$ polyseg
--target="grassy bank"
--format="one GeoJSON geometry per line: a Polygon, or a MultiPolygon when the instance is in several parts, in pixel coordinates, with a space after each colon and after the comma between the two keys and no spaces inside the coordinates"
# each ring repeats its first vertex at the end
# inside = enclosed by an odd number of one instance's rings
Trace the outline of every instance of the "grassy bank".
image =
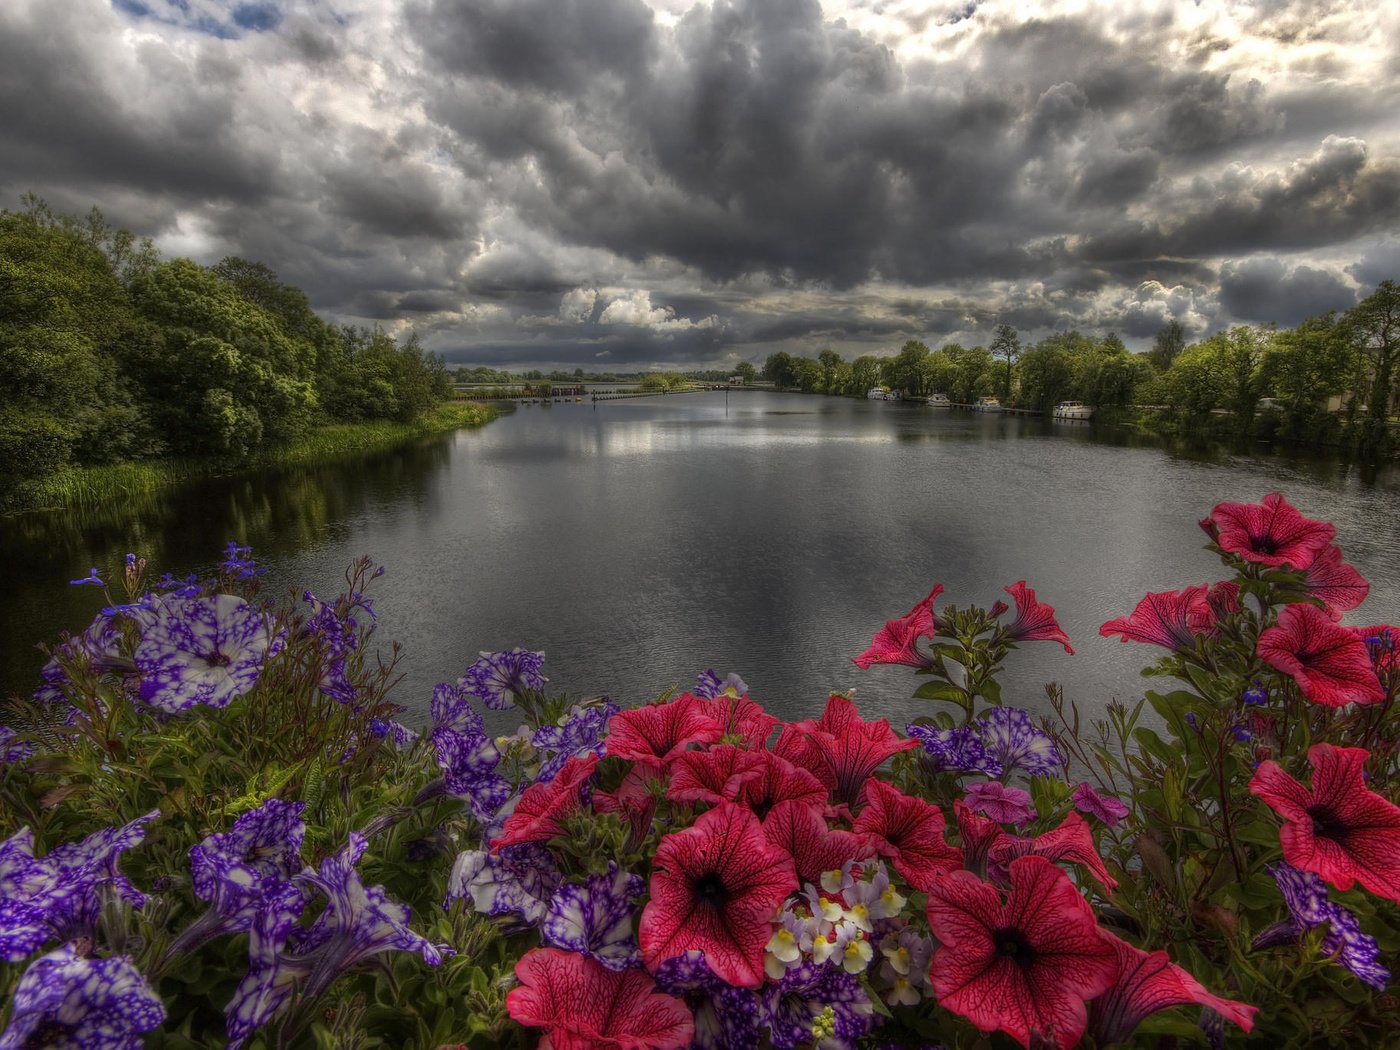
{"type": "Polygon", "coordinates": [[[498,407],[452,400],[437,406],[408,424],[382,420],[357,424],[335,424],[317,428],[287,445],[266,452],[250,460],[236,461],[218,458],[177,457],[64,470],[43,479],[23,482],[0,494],[0,514],[41,509],[81,508],[150,493],[195,478],[237,474],[276,466],[329,461],[397,446],[429,435],[484,425],[502,412],[498,407]]]}

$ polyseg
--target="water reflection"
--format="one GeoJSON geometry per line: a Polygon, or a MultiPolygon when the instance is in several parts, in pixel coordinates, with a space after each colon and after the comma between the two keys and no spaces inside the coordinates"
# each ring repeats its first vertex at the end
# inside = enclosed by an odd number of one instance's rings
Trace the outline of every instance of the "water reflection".
{"type": "Polygon", "coordinates": [[[900,405],[752,393],[716,394],[525,408],[486,427],[354,462],[203,483],[166,496],[93,514],[33,515],[4,520],[0,549],[14,582],[5,603],[4,689],[32,689],[40,660],[29,644],[87,623],[96,595],[63,583],[136,549],[177,574],[210,568],[228,539],[249,543],[272,568],[268,586],[333,590],[350,559],[367,552],[390,568],[377,589],[385,633],[408,647],[401,702],[422,707],[435,681],[457,676],[479,650],[520,644],[546,650],[552,686],[571,693],[602,691],[634,704],[670,686],[687,687],[704,668],[739,671],[779,716],[810,716],[831,688],[856,688],[862,706],[897,719],[922,710],[908,698],[914,680],[900,669],[856,670],[849,661],[884,620],[904,612],[939,580],[949,601],[989,603],[1022,578],[1057,608],[1079,654],[1071,658],[1052,645],[1013,655],[1007,699],[1043,708],[1042,681],[1056,678],[1089,706],[1140,691],[1144,649],[1097,637],[1099,623],[1129,611],[1142,594],[1217,578],[1196,522],[1214,503],[1284,490],[1307,512],[1336,519],[1347,555],[1374,583],[1358,623],[1393,617],[1400,602],[1400,540],[1394,528],[1395,471],[1370,474],[1324,460],[1161,450],[1134,434],[900,405]]]}

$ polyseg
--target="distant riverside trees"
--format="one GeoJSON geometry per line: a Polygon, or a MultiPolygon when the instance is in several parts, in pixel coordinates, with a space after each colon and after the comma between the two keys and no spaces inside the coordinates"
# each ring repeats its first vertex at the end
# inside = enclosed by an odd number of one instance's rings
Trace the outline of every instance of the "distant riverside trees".
{"type": "Polygon", "coordinates": [[[211,455],[238,462],[323,423],[412,418],[451,393],[444,366],[412,337],[400,343],[380,330],[332,326],[315,315],[302,291],[282,282],[262,263],[231,257],[210,268],[182,258],[162,260],[152,243],[110,228],[96,208],[82,221],[56,214],[31,194],[20,212],[0,211],[0,469],[0,482],[39,478],[70,465],[93,465],[167,455],[211,455]]]}
{"type": "Polygon", "coordinates": [[[1012,325],[997,324],[991,348],[950,343],[936,349],[911,339],[892,355],[865,354],[848,363],[830,347],[809,358],[781,351],[767,357],[761,376],[778,387],[811,393],[863,397],[874,386],[883,385],[915,398],[941,391],[960,404],[995,393],[1020,406],[1044,411],[1065,400],[1079,400],[1114,415],[1150,405],[1157,428],[1176,432],[1347,446],[1367,456],[1400,452],[1400,438],[1390,421],[1400,400],[1400,286],[1384,280],[1373,293],[1345,313],[1308,318],[1291,330],[1269,325],[1239,325],[1189,344],[1178,320],[1165,324],[1146,353],[1132,353],[1113,332],[1099,339],[1073,330],[1052,333],[1034,344],[1024,346],[1012,325]]]}

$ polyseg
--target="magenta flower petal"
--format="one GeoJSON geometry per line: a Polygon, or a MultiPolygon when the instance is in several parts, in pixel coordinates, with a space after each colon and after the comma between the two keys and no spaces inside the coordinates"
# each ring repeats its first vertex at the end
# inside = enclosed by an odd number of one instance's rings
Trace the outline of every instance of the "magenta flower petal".
{"type": "Polygon", "coordinates": [[[687,951],[702,950],[711,969],[728,983],[738,987],[757,987],[764,979],[764,948],[772,934],[772,921],[782,901],[798,886],[792,861],[785,851],[770,844],[754,814],[732,803],[724,803],[700,816],[692,827],[665,836],[656,849],[649,900],[640,919],[639,939],[646,967],[654,972],[661,962],[687,951]]]}
{"type": "Polygon", "coordinates": [[[1341,548],[1331,544],[1315,558],[1306,573],[1305,585],[1312,595],[1323,602],[1334,621],[1340,619],[1342,613],[1355,608],[1363,602],[1369,593],[1369,583],[1354,567],[1343,561],[1341,548]]]}
{"type": "Polygon", "coordinates": [[[1220,503],[1202,525],[1222,550],[1263,565],[1275,567],[1287,564],[1300,571],[1308,569],[1314,560],[1333,540],[1336,530],[1332,524],[1306,518],[1279,493],[1270,493],[1260,504],[1220,503]]]}
{"type": "Polygon", "coordinates": [[[931,665],[931,658],[920,652],[917,643],[920,638],[933,639],[935,631],[933,603],[943,590],[942,584],[935,584],[929,594],[904,616],[889,621],[873,637],[871,645],[866,651],[851,659],[864,670],[877,663],[889,663],[923,668],[931,665]]]}
{"type": "Polygon", "coordinates": [[[1070,645],[1068,637],[1056,620],[1054,607],[1038,601],[1034,590],[1026,586],[1026,581],[1022,580],[1004,589],[1015,601],[1016,615],[1009,629],[1010,636],[1017,641],[1048,640],[1060,643],[1070,656],[1075,652],[1070,645]]]}
{"type": "Polygon", "coordinates": [[[874,851],[891,859],[893,866],[915,889],[926,892],[936,877],[961,867],[961,853],[944,841],[945,818],[939,808],[921,799],[906,795],[893,786],[873,779],[867,786],[867,804],[855,821],[854,832],[867,835],[874,851]]]}
{"type": "Polygon", "coordinates": [[[1261,632],[1256,647],[1257,655],[1273,667],[1292,676],[1303,694],[1312,702],[1338,708],[1348,703],[1368,704],[1384,700],[1386,693],[1379,680],[1366,644],[1349,629],[1334,623],[1327,613],[1313,605],[1299,603],[1287,606],[1279,615],[1277,623],[1261,632]]]}
{"type": "Polygon", "coordinates": [[[1204,585],[1187,587],[1184,591],[1154,592],[1146,595],[1129,616],[1108,621],[1100,627],[1100,635],[1106,638],[1118,634],[1123,642],[1134,641],[1155,644],[1176,651],[1194,648],[1197,634],[1208,624],[1213,624],[1214,616],[1208,601],[1208,588],[1204,585]]]}
{"type": "Polygon", "coordinates": [[[719,708],[711,702],[701,700],[687,692],[666,703],[650,705],[617,713],[611,719],[606,749],[607,755],[644,763],[659,772],[693,744],[709,744],[718,742],[725,728],[715,716],[719,708]]]}

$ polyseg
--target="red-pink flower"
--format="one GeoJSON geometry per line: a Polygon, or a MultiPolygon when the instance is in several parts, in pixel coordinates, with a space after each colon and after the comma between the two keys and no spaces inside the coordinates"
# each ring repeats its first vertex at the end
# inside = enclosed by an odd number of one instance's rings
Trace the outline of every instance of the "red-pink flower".
{"type": "Polygon", "coordinates": [[[598,761],[598,755],[590,755],[585,758],[571,756],[551,782],[532,784],[523,792],[515,808],[502,827],[502,835],[491,842],[492,853],[506,847],[528,842],[543,842],[563,833],[565,817],[582,810],[582,793],[585,782],[593,773],[598,761]]]}
{"type": "Polygon", "coordinates": [[[594,811],[601,813],[619,813],[627,821],[629,832],[626,848],[630,850],[639,847],[650,830],[658,802],[657,798],[650,789],[649,781],[654,774],[640,765],[635,765],[626,773],[615,792],[595,791],[592,800],[594,811]]]}
{"type": "Polygon", "coordinates": [[[961,852],[944,841],[945,818],[939,808],[919,798],[908,796],[893,786],[877,779],[867,785],[867,804],[854,822],[854,832],[868,836],[869,846],[880,855],[890,858],[895,868],[915,889],[926,891],[937,876],[961,867],[961,852]]]}
{"type": "Polygon", "coordinates": [[[722,980],[737,987],[757,987],[764,979],[764,948],[772,934],[772,921],[783,900],[798,887],[792,860],[783,849],[770,845],[757,818],[749,810],[731,803],[723,803],[701,815],[690,828],[663,837],[656,850],[650,886],[650,899],[640,918],[639,942],[645,964],[652,973],[663,961],[691,950],[703,950],[707,964],[722,980]]]}
{"type": "Polygon", "coordinates": [[[918,740],[900,737],[891,727],[887,719],[870,722],[863,721],[851,699],[832,693],[821,718],[816,721],[807,720],[788,727],[806,734],[829,773],[830,778],[821,778],[833,784],[833,801],[854,805],[859,802],[868,779],[881,764],[895,753],[918,746],[918,740]]]}
{"type": "Polygon", "coordinates": [[[786,801],[776,804],[763,823],[764,834],[773,846],[781,849],[791,857],[798,882],[819,885],[822,873],[841,868],[847,861],[863,859],[874,855],[875,850],[867,836],[842,830],[831,830],[821,813],[798,801],[786,801]]]}
{"type": "Polygon", "coordinates": [[[1273,493],[1264,497],[1261,504],[1220,503],[1200,525],[1222,550],[1263,565],[1274,567],[1287,564],[1298,570],[1306,570],[1314,560],[1333,540],[1336,530],[1332,524],[1306,518],[1280,494],[1273,493]]]}
{"type": "Polygon", "coordinates": [[[720,745],[704,751],[688,752],[679,756],[673,763],[671,779],[667,791],[668,797],[677,801],[714,803],[736,800],[745,784],[763,776],[765,772],[765,765],[760,753],[743,750],[731,745],[720,745]]]}
{"type": "Polygon", "coordinates": [[[820,812],[828,796],[828,789],[814,774],[771,752],[754,752],[761,761],[760,775],[742,785],[736,801],[749,807],[760,819],[764,819],[778,803],[791,800],[800,802],[820,812]]]}
{"type": "Polygon", "coordinates": [[[1101,795],[1087,782],[1081,782],[1071,794],[1075,807],[1081,812],[1095,816],[1108,827],[1113,827],[1127,817],[1130,811],[1128,807],[1115,797],[1101,795]]]}
{"type": "Polygon", "coordinates": [[[1337,707],[1353,702],[1367,704],[1383,700],[1385,695],[1365,643],[1349,629],[1333,622],[1326,612],[1310,604],[1298,603],[1283,608],[1275,625],[1261,632],[1256,647],[1259,657],[1277,669],[1291,675],[1304,695],[1314,703],[1337,707]]]}
{"type": "Polygon", "coordinates": [[[920,638],[933,639],[935,631],[933,603],[943,590],[942,583],[935,584],[927,597],[921,601],[906,615],[889,621],[875,635],[869,648],[852,661],[864,670],[876,663],[891,663],[922,668],[932,665],[931,657],[919,651],[917,644],[920,638]]]}
{"type": "Polygon", "coordinates": [[[1386,624],[1365,626],[1352,626],[1350,629],[1366,646],[1378,675],[1395,671],[1400,665],[1400,627],[1386,624]]]}
{"type": "Polygon", "coordinates": [[[1111,891],[1116,888],[1117,882],[1109,873],[1095,845],[1089,825],[1078,813],[1070,811],[1056,828],[1031,838],[1027,838],[1004,834],[991,845],[989,852],[989,874],[997,879],[1016,858],[1029,855],[1038,856],[1053,862],[1067,861],[1082,865],[1103,885],[1111,891]]]}
{"type": "Polygon", "coordinates": [[[695,1032],[691,1012],[683,1001],[658,991],[652,977],[641,969],[609,970],[593,959],[578,953],[554,948],[536,948],[524,953],[514,969],[520,985],[508,993],[505,1001],[511,1018],[521,1025],[548,1029],[539,1045],[554,1050],[676,1050],[688,1046],[695,1032]]]}
{"type": "Polygon", "coordinates": [[[713,699],[705,702],[722,729],[722,736],[749,750],[757,750],[764,747],[774,727],[780,724],[781,720],[775,716],[767,713],[761,706],[746,695],[734,695],[723,693],[713,699]]]}
{"type": "Polygon", "coordinates": [[[723,733],[723,727],[715,717],[715,709],[708,703],[686,692],[671,701],[618,712],[610,720],[606,754],[642,763],[655,770],[661,770],[693,744],[708,744],[717,741],[723,733]]]}
{"type": "Polygon", "coordinates": [[[1305,586],[1312,595],[1323,602],[1332,619],[1339,620],[1343,612],[1356,608],[1364,601],[1369,592],[1369,583],[1354,567],[1343,561],[1341,548],[1330,544],[1313,561],[1306,571],[1305,586]]]}
{"type": "Polygon", "coordinates": [[[1134,641],[1156,644],[1175,651],[1193,649],[1201,625],[1214,623],[1214,616],[1208,601],[1208,589],[1205,585],[1189,586],[1183,591],[1155,592],[1147,594],[1138,604],[1131,615],[1108,621],[1100,627],[1100,635],[1107,638],[1119,633],[1123,642],[1134,641]]]}
{"type": "Polygon", "coordinates": [[[1320,742],[1307,751],[1313,770],[1312,789],[1305,788],[1272,760],[1261,763],[1249,785],[1251,791],[1286,819],[1279,832],[1285,861],[1297,869],[1316,873],[1339,890],[1349,890],[1356,881],[1376,895],[1400,902],[1400,809],[1365,786],[1363,767],[1369,752],[1361,748],[1342,748],[1320,742]]]}
{"type": "Polygon", "coordinates": [[[1073,655],[1074,651],[1070,645],[1068,637],[1056,620],[1054,607],[1038,601],[1034,590],[1027,587],[1024,580],[1003,589],[1015,600],[1016,615],[1009,629],[1010,636],[1017,641],[1030,640],[1049,640],[1061,643],[1068,654],[1073,655]]]}
{"type": "Polygon", "coordinates": [[[1111,986],[1116,970],[1115,950],[1097,926],[1092,910],[1065,873],[1040,857],[1023,857],[1011,863],[1009,892],[1004,903],[997,888],[962,870],[938,880],[930,887],[927,907],[931,931],[938,944],[932,960],[929,978],[940,1005],[965,1017],[984,1032],[1003,1030],[1028,1048],[1033,1036],[1048,1046],[1072,1047],[1086,1027],[1086,1001],[1099,995],[1111,986]]]}
{"type": "Polygon", "coordinates": [[[1144,1017],[1161,1010],[1192,1003],[1208,1007],[1247,1032],[1251,1031],[1258,1008],[1212,994],[1184,969],[1172,963],[1165,951],[1145,952],[1111,935],[1105,934],[1114,950],[1117,970],[1111,987],[1089,1004],[1089,1029],[1098,1045],[1106,1046],[1126,1043],[1144,1017]]]}
{"type": "Polygon", "coordinates": [[[965,793],[965,800],[970,809],[983,814],[1000,824],[1025,825],[1037,816],[1028,791],[1007,786],[998,781],[975,782],[968,786],[965,793]]]}

